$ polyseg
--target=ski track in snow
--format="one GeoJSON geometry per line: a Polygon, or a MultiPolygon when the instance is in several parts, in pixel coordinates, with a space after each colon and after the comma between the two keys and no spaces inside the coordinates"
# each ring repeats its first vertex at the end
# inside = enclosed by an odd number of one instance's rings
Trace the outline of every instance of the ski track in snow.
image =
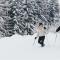
{"type": "Polygon", "coordinates": [[[60,60],[60,40],[59,42],[60,38],[60,34],[58,33],[52,33],[50,31],[50,33],[46,35],[45,43],[45,47],[40,47],[40,44],[39,46],[36,39],[34,46],[33,44],[34,42],[34,37],[37,35],[35,34],[31,36],[27,35],[29,36],[23,36],[17,35],[17,34],[11,37],[7,37],[3,38],[0,39],[0,60],[60,60]],[[56,34],[57,34],[56,43],[55,40],[56,34]]]}

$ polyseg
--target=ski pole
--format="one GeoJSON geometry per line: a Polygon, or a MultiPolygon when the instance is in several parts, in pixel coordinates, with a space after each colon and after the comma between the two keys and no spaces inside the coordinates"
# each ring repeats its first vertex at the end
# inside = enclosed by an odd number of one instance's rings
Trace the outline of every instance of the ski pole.
{"type": "Polygon", "coordinates": [[[33,46],[35,44],[35,40],[34,39],[33,46]]]}
{"type": "Polygon", "coordinates": [[[56,33],[55,42],[56,44],[57,35],[56,33]]]}

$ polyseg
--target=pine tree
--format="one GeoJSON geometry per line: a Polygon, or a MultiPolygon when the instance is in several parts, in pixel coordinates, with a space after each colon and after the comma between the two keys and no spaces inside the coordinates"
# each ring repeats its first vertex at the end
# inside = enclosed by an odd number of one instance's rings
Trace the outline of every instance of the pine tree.
{"type": "Polygon", "coordinates": [[[32,20],[33,19],[33,16],[32,15],[30,15],[31,13],[30,13],[31,4],[27,2],[27,0],[23,3],[23,1],[20,1],[20,0],[17,1],[16,0],[14,1],[13,7],[15,7],[15,9],[14,9],[14,14],[15,14],[14,19],[16,21],[16,24],[15,24],[15,29],[17,33],[20,34],[24,35],[24,34],[27,34],[28,35],[28,34],[32,34],[33,32],[32,32],[33,28],[30,27],[33,27],[34,25],[33,25],[36,22],[32,20]],[[33,23],[33,24],[32,23],[33,23]]]}
{"type": "Polygon", "coordinates": [[[11,35],[15,34],[14,33],[14,32],[22,35],[28,34],[26,35],[30,34],[28,35],[34,34],[34,29],[36,24],[40,22],[41,22],[47,25],[52,25],[52,24],[56,22],[54,21],[58,21],[58,17],[57,19],[59,11],[58,4],[58,2],[57,4],[55,0],[49,0],[51,1],[47,0],[9,0],[8,3],[9,5],[7,11],[9,12],[5,14],[7,15],[5,16],[9,17],[5,19],[5,24],[4,25],[6,32],[6,36],[11,35]]]}
{"type": "MultiPolygon", "coordinates": [[[[14,33],[14,26],[15,24],[14,19],[14,15],[16,14],[13,13],[14,9],[13,6],[8,6],[7,15],[6,13],[5,19],[6,17],[4,24],[4,29],[6,30],[5,35],[7,37],[12,36],[14,33]]],[[[9,4],[9,3],[8,2],[8,4],[9,4]]]]}
{"type": "Polygon", "coordinates": [[[7,31],[6,37],[7,36],[12,36],[14,33],[14,24],[15,26],[14,15],[16,15],[12,12],[14,11],[13,6],[9,7],[12,8],[8,11],[8,15],[9,19],[7,20],[6,20],[5,24],[5,28],[7,31]]]}
{"type": "Polygon", "coordinates": [[[17,1],[17,0],[14,1],[14,5],[15,5],[15,13],[16,15],[15,15],[16,26],[15,27],[16,27],[15,29],[16,29],[16,32],[18,32],[19,34],[27,34],[28,35],[28,34],[33,34],[34,33],[34,28],[37,22],[39,23],[39,22],[41,22],[47,25],[47,24],[50,25],[50,24],[54,23],[55,20],[54,19],[55,18],[55,15],[57,10],[57,15],[59,11],[58,11],[59,9],[58,9],[58,5],[56,4],[56,1],[53,3],[53,1],[52,2],[47,0],[33,0],[33,1],[28,1],[28,0],[25,0],[24,4],[23,1],[20,1],[20,0],[17,1]],[[52,6],[53,5],[53,6],[52,6]],[[16,26],[17,26],[17,27],[16,26]]]}
{"type": "Polygon", "coordinates": [[[1,16],[0,19],[0,37],[4,37],[5,35],[4,23],[4,20],[1,16]]]}
{"type": "Polygon", "coordinates": [[[53,23],[56,21],[56,23],[57,23],[58,20],[59,22],[59,18],[57,21],[56,20],[57,17],[58,19],[59,13],[59,8],[57,0],[50,0],[50,1],[49,5],[50,3],[49,10],[49,19],[50,23],[53,23]]]}
{"type": "Polygon", "coordinates": [[[0,5],[0,9],[1,7],[0,12],[0,35],[1,37],[5,37],[6,30],[5,30],[4,26],[6,21],[5,20],[7,19],[5,19],[7,16],[7,11],[9,8],[8,7],[9,5],[7,0],[1,0],[0,5]]]}

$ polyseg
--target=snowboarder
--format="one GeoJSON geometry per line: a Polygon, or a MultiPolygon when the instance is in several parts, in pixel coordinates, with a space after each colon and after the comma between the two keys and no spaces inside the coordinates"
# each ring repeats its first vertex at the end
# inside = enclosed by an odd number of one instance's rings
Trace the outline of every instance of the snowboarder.
{"type": "Polygon", "coordinates": [[[45,44],[44,43],[45,35],[46,31],[45,33],[46,29],[45,31],[46,27],[45,26],[44,28],[42,23],[39,23],[37,29],[36,28],[37,33],[37,37],[36,35],[35,39],[38,38],[38,43],[41,44],[41,47],[44,47],[45,44]]]}

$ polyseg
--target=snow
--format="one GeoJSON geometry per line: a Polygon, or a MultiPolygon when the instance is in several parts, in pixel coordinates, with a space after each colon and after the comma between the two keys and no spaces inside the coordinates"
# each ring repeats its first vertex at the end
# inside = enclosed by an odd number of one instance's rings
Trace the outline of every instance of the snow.
{"type": "Polygon", "coordinates": [[[21,36],[17,34],[16,34],[11,37],[5,37],[0,39],[0,60],[60,60],[60,40],[59,42],[60,38],[60,33],[54,33],[50,32],[46,35],[45,42],[45,47],[39,47],[41,46],[37,43],[37,39],[35,42],[35,44],[33,44],[35,39],[33,38],[37,35],[36,34],[32,35],[28,35],[27,37],[27,35],[23,36],[21,36]],[[57,39],[56,37],[57,35],[57,39]]]}
{"type": "Polygon", "coordinates": [[[58,0],[59,6],[60,4],[60,0],[58,0]]]}

